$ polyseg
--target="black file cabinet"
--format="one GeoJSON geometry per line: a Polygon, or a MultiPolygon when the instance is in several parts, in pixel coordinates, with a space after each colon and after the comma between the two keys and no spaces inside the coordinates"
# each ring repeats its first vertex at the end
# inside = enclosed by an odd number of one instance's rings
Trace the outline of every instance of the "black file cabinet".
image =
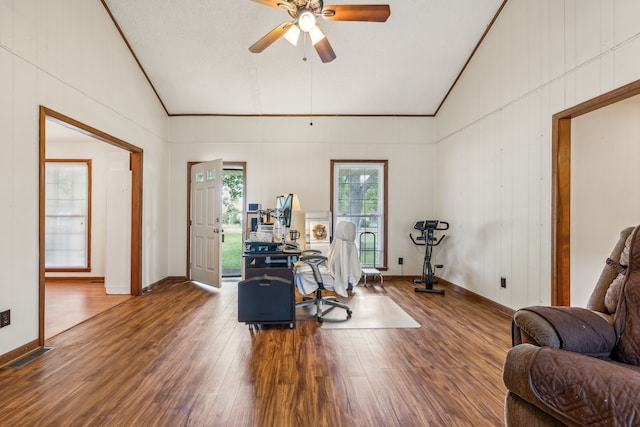
{"type": "Polygon", "coordinates": [[[278,277],[265,275],[253,277],[238,283],[238,321],[250,324],[289,324],[290,329],[295,326],[295,299],[294,286],[291,281],[278,277]]]}

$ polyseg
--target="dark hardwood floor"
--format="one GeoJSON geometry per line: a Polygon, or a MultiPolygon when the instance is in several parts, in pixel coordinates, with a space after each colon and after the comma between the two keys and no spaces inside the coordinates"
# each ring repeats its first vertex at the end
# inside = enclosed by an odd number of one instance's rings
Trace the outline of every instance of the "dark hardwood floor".
{"type": "Polygon", "coordinates": [[[10,426],[323,426],[495,426],[503,424],[503,398],[505,391],[501,378],[503,360],[510,343],[510,318],[461,294],[448,290],[446,295],[415,293],[410,281],[385,281],[385,287],[356,287],[357,292],[387,294],[422,325],[418,329],[323,330],[315,320],[297,320],[295,329],[281,328],[256,329],[237,322],[237,284],[225,282],[221,290],[212,290],[190,283],[171,283],[158,286],[146,295],[132,298],[58,335],[46,342],[56,348],[19,369],[0,369],[0,424],[10,426]]]}

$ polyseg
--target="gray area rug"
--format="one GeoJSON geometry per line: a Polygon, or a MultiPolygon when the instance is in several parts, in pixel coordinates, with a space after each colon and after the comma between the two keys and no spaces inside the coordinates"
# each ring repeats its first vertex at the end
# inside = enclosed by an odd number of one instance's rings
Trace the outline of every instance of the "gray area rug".
{"type": "MultiPolygon", "coordinates": [[[[420,324],[418,323],[388,296],[378,295],[365,295],[357,293],[348,298],[338,297],[338,300],[349,305],[353,313],[351,317],[347,319],[346,310],[335,308],[326,313],[321,328],[326,329],[377,329],[400,328],[419,328],[420,324]]],[[[296,309],[296,320],[310,319],[315,321],[315,306],[296,309]]]]}

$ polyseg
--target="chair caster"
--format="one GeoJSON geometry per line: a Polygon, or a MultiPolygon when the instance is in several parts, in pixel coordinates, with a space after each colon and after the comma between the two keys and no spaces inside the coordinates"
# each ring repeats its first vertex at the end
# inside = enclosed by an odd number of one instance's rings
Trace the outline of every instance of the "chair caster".
{"type": "Polygon", "coordinates": [[[350,318],[352,314],[352,311],[350,310],[345,311],[347,312],[347,317],[350,318]]]}
{"type": "Polygon", "coordinates": [[[319,317],[321,316],[317,317],[317,321],[322,324],[324,320],[323,317],[319,317]]]}

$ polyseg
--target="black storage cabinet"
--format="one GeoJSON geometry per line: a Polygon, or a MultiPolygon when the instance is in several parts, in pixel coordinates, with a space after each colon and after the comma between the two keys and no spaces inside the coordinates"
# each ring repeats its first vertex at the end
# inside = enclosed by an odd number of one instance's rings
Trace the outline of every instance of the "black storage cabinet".
{"type": "Polygon", "coordinates": [[[238,321],[250,324],[289,324],[290,329],[295,326],[295,296],[293,284],[291,281],[278,277],[265,275],[260,277],[254,277],[238,282],[238,321]]]}

